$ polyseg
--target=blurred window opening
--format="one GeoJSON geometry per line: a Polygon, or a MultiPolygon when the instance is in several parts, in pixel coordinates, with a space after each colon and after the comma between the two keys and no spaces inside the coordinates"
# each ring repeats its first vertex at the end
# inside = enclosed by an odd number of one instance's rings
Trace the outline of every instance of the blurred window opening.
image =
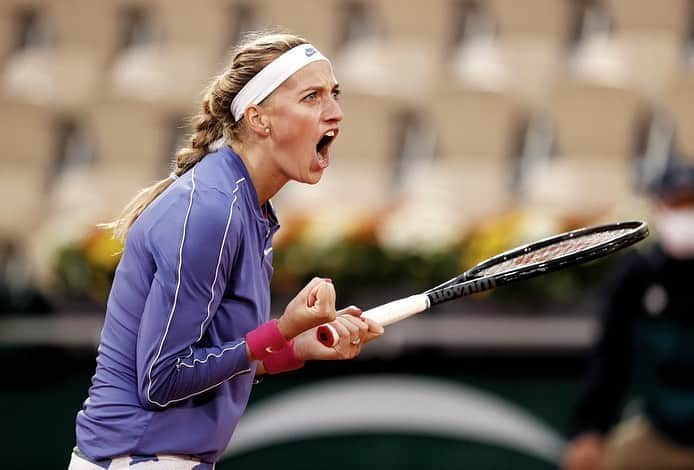
{"type": "Polygon", "coordinates": [[[573,25],[569,39],[569,48],[574,48],[587,39],[593,36],[610,36],[614,31],[614,23],[609,13],[605,8],[603,4],[595,0],[577,0],[574,12],[574,18],[573,25]]]}
{"type": "Polygon", "coordinates": [[[467,87],[477,88],[487,90],[501,90],[505,88],[508,82],[508,73],[507,66],[497,40],[497,28],[495,16],[489,9],[476,0],[468,0],[457,3],[457,11],[454,16],[453,38],[450,53],[450,66],[459,83],[467,87]]]}
{"type": "Polygon", "coordinates": [[[237,44],[240,43],[245,35],[250,32],[261,28],[261,24],[256,7],[249,3],[240,3],[227,8],[227,15],[229,27],[227,28],[228,34],[225,46],[225,51],[229,50],[237,44]]]}
{"type": "Polygon", "coordinates": [[[15,52],[31,49],[48,48],[54,45],[55,41],[55,35],[53,30],[45,15],[37,8],[26,7],[16,11],[15,15],[17,28],[14,44],[14,48],[15,52]]]}
{"type": "Polygon", "coordinates": [[[436,141],[434,132],[429,122],[422,118],[422,116],[413,111],[406,111],[401,114],[397,120],[399,133],[396,157],[393,173],[393,180],[394,186],[398,186],[402,181],[403,177],[407,174],[407,170],[417,164],[433,162],[436,151],[436,141]]]}
{"type": "Polygon", "coordinates": [[[544,113],[535,113],[529,117],[519,131],[514,152],[514,165],[512,173],[512,188],[515,193],[522,189],[522,184],[528,174],[537,169],[546,166],[556,155],[556,143],[555,132],[549,118],[544,113]]]}
{"type": "Polygon", "coordinates": [[[670,163],[674,145],[675,125],[670,116],[665,111],[659,110],[651,115],[649,120],[644,120],[640,133],[640,139],[635,143],[634,154],[635,164],[637,168],[636,180],[638,189],[644,190],[661,178],[670,163]]]}
{"type": "Polygon", "coordinates": [[[492,13],[477,0],[466,0],[455,3],[453,13],[453,20],[455,23],[453,28],[452,47],[453,51],[471,40],[486,39],[495,38],[497,34],[496,22],[492,13]]]}
{"type": "Polygon", "coordinates": [[[342,17],[343,19],[342,31],[339,37],[338,43],[338,47],[343,47],[349,44],[366,40],[382,38],[384,34],[382,23],[379,19],[377,14],[363,2],[354,1],[344,4],[342,17]]]}
{"type": "Polygon", "coordinates": [[[614,20],[603,3],[593,0],[583,0],[579,3],[573,37],[568,45],[567,54],[569,69],[572,76],[580,80],[610,87],[625,87],[630,81],[630,74],[627,56],[617,37],[614,33],[614,20]]]}
{"type": "Polygon", "coordinates": [[[51,182],[55,181],[61,176],[67,173],[78,170],[83,170],[89,168],[95,162],[95,153],[93,144],[84,127],[76,119],[70,118],[65,118],[57,124],[57,146],[53,172],[51,178],[51,182]]]}
{"type": "Polygon", "coordinates": [[[146,8],[142,6],[129,6],[122,11],[121,16],[121,22],[122,26],[120,40],[120,49],[123,50],[131,48],[153,45],[160,41],[160,36],[154,24],[151,12],[146,8]]]}

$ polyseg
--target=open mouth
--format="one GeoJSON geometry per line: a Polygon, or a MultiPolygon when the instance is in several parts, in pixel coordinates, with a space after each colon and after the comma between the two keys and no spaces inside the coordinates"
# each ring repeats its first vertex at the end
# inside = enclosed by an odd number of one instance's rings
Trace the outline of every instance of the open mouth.
{"type": "Polygon", "coordinates": [[[319,164],[324,168],[328,166],[329,160],[329,148],[331,144],[334,140],[337,135],[337,130],[333,129],[326,132],[321,138],[316,146],[316,151],[318,156],[319,164]]]}

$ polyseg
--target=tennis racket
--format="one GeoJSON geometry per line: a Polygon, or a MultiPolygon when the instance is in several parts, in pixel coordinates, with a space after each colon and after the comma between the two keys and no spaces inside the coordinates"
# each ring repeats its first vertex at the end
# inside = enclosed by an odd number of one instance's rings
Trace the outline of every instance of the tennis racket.
{"type": "MultiPolygon", "coordinates": [[[[518,247],[483,261],[467,271],[443,283],[424,292],[381,305],[363,312],[362,316],[374,320],[383,326],[387,326],[428,309],[437,304],[495,288],[502,285],[531,278],[603,257],[634,244],[646,238],[649,233],[647,223],[640,221],[629,221],[579,229],[554,236],[532,243],[518,247]]],[[[335,346],[339,337],[336,330],[329,324],[320,325],[317,331],[319,341],[329,347],[335,346]]]]}

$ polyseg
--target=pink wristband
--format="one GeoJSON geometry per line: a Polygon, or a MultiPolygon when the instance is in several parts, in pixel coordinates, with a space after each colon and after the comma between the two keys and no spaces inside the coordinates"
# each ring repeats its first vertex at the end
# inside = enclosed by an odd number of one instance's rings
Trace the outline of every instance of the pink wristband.
{"type": "Polygon", "coordinates": [[[246,338],[246,342],[255,359],[263,360],[272,354],[280,351],[284,349],[290,344],[282,334],[279,329],[278,320],[274,319],[261,325],[257,328],[247,333],[246,338]]]}
{"type": "Polygon", "coordinates": [[[281,350],[268,355],[263,361],[266,372],[270,374],[275,374],[298,369],[304,366],[304,361],[299,360],[296,356],[294,346],[294,342],[292,339],[287,346],[281,350]]]}

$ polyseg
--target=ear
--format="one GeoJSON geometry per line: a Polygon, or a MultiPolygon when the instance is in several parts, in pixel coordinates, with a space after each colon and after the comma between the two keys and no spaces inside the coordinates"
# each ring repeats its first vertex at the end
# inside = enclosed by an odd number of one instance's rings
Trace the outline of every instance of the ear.
{"type": "Polygon", "coordinates": [[[248,129],[255,134],[265,136],[267,135],[266,129],[269,123],[269,118],[265,115],[260,107],[256,105],[251,105],[246,108],[244,115],[248,129]]]}

